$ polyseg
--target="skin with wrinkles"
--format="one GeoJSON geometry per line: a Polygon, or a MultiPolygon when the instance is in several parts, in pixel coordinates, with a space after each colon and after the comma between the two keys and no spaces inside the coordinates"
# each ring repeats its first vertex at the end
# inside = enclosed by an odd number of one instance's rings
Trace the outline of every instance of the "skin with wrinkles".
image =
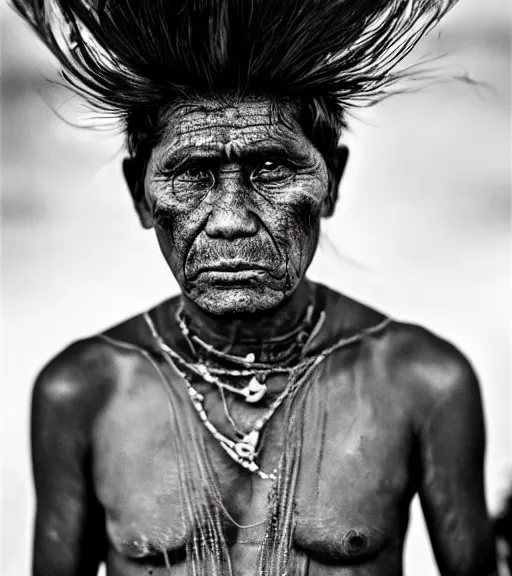
{"type": "MultiPolygon", "coordinates": [[[[400,576],[410,500],[418,492],[437,561],[442,576],[485,576],[494,570],[493,535],[486,508],[483,479],[485,437],[480,394],[475,374],[466,359],[451,345],[419,327],[395,322],[336,351],[312,372],[304,410],[305,422],[296,492],[290,575],[299,576],[400,576]]],[[[347,155],[340,147],[338,169],[331,170],[285,105],[276,115],[276,104],[253,98],[245,102],[207,101],[185,103],[169,110],[163,132],[148,161],[126,160],[125,173],[143,226],[154,229],[165,259],[179,283],[191,331],[216,347],[240,355],[271,356],[279,337],[299,325],[310,302],[326,315],[322,328],[309,345],[313,357],[342,339],[360,334],[384,321],[382,314],[304,278],[316,248],[322,215],[328,215],[347,155]]],[[[57,356],[39,375],[33,397],[32,438],[37,507],[34,553],[34,576],[93,576],[103,560],[109,576],[178,576],[188,574],[184,551],[194,529],[185,520],[177,461],[191,454],[191,444],[178,445],[172,432],[180,422],[192,426],[197,437],[203,439],[218,482],[221,502],[234,523],[224,514],[223,527],[235,576],[257,576],[271,484],[234,463],[206,431],[191,407],[183,379],[155,353],[155,343],[140,315],[95,337],[76,343],[57,356]]],[[[270,394],[261,403],[250,405],[231,393],[226,400],[230,414],[240,428],[248,431],[286,384],[285,376],[273,375],[266,382],[270,394]]],[[[266,426],[257,463],[267,472],[277,467],[286,438],[286,401],[266,426]]],[[[151,318],[166,342],[186,358],[191,351],[174,319],[180,300],[173,297],[150,311],[151,318]]],[[[198,379],[192,383],[203,396],[209,420],[226,436],[234,436],[218,390],[198,379]]]]}
{"type": "Polygon", "coordinates": [[[182,107],[172,115],[160,143],[153,150],[145,178],[145,198],[162,251],[184,294],[208,312],[219,314],[263,311],[275,307],[295,291],[313,257],[318,239],[321,213],[326,209],[329,178],[324,160],[314,146],[302,135],[298,123],[289,117],[289,125],[275,122],[270,103],[255,101],[241,106],[227,106],[205,101],[201,106],[182,107]],[[229,262],[251,266],[238,285],[223,276],[222,265],[229,262]],[[286,165],[275,161],[281,157],[286,158],[286,165]]]}

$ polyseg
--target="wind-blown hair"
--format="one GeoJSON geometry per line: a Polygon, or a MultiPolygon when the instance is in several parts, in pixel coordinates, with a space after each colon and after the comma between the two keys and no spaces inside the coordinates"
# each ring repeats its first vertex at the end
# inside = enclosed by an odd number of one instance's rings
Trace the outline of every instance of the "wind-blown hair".
{"type": "Polygon", "coordinates": [[[158,137],[159,114],[170,102],[200,96],[232,95],[238,99],[248,95],[260,95],[277,100],[284,98],[295,101],[306,134],[324,152],[336,145],[345,122],[345,112],[354,106],[369,105],[393,93],[398,82],[407,72],[395,70],[397,65],[457,0],[11,0],[18,11],[31,25],[61,63],[63,76],[71,86],[99,111],[111,115],[122,123],[132,153],[152,147],[158,137]]]}

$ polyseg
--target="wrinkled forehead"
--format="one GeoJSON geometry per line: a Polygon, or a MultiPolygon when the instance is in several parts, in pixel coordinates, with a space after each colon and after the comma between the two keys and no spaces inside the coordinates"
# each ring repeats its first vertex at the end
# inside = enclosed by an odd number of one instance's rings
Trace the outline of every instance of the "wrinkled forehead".
{"type": "Polygon", "coordinates": [[[157,147],[162,153],[202,149],[218,153],[229,157],[242,154],[247,150],[255,150],[268,144],[299,145],[306,139],[299,125],[288,108],[280,108],[278,113],[275,103],[263,101],[247,101],[231,104],[225,104],[213,101],[206,101],[198,104],[184,105],[170,111],[165,118],[165,125],[160,143],[157,147]]]}

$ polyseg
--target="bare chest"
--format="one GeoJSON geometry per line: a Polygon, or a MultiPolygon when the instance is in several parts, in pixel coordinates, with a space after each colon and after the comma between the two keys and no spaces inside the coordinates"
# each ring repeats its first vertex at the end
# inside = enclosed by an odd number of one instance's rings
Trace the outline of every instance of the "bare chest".
{"type": "MultiPolygon", "coordinates": [[[[403,413],[395,407],[386,405],[386,400],[369,380],[371,373],[360,374],[332,363],[316,375],[305,405],[300,464],[296,493],[294,544],[312,557],[339,562],[375,556],[391,540],[400,539],[404,529],[402,519],[410,498],[409,456],[412,443],[403,413]]],[[[179,463],[193,453],[190,442],[177,442],[173,420],[177,418],[176,410],[183,410],[186,397],[178,396],[176,406],[171,406],[158,378],[135,364],[124,382],[131,380],[112,400],[99,421],[95,431],[94,478],[97,494],[105,510],[108,537],[114,549],[126,557],[139,559],[157,555],[163,550],[179,556],[190,536],[190,529],[184,521],[183,497],[180,486],[183,478],[179,463]]],[[[203,437],[219,488],[220,504],[224,511],[226,537],[231,545],[242,544],[257,547],[262,541],[268,513],[268,497],[272,483],[244,470],[229,457],[205,429],[197,415],[190,412],[185,419],[192,427],[192,434],[203,437]]],[[[283,405],[275,414],[264,430],[257,461],[263,470],[270,471],[277,467],[286,437],[286,413],[283,405]]],[[[221,404],[212,397],[208,413],[222,430],[221,404]]],[[[231,404],[232,416],[244,420],[245,411],[231,404]]]]}

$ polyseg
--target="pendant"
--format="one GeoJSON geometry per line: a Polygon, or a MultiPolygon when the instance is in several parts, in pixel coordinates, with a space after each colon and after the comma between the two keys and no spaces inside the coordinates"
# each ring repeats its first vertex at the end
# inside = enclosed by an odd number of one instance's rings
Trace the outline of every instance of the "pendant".
{"type": "Polygon", "coordinates": [[[237,455],[244,460],[251,461],[254,459],[254,447],[249,444],[243,442],[239,442],[234,445],[234,449],[237,455]]]}
{"type": "Polygon", "coordinates": [[[259,382],[255,376],[253,376],[250,381],[248,385],[243,389],[246,402],[251,403],[255,403],[262,399],[265,394],[267,390],[267,386],[263,383],[259,382]]]}
{"type": "Polygon", "coordinates": [[[245,435],[242,440],[234,444],[234,449],[239,457],[245,460],[251,461],[254,459],[256,448],[259,438],[259,433],[257,430],[253,430],[245,435]]]}
{"type": "Polygon", "coordinates": [[[255,462],[251,459],[240,456],[236,448],[238,443],[232,447],[225,442],[221,441],[220,444],[221,446],[232,459],[243,467],[247,469],[252,472],[256,472],[260,469],[255,462]]]}

